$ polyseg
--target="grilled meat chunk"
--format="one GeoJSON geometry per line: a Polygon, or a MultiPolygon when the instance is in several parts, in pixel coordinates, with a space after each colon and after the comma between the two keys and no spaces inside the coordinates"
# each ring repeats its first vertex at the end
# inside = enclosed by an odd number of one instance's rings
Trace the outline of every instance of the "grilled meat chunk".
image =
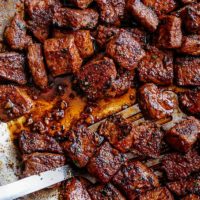
{"type": "Polygon", "coordinates": [[[182,3],[185,4],[197,3],[199,1],[197,0],[181,0],[182,3]]]}
{"type": "Polygon", "coordinates": [[[159,186],[159,182],[157,177],[150,169],[140,162],[138,161],[129,161],[127,165],[123,166],[117,173],[114,177],[113,180],[114,184],[122,190],[130,200],[134,200],[140,194],[147,191],[159,186]]]}
{"type": "Polygon", "coordinates": [[[6,122],[11,121],[9,120],[15,119],[24,115],[25,114],[30,112],[33,106],[33,102],[32,101],[25,91],[21,88],[16,86],[10,85],[0,85],[0,120],[6,122]]]}
{"type": "Polygon", "coordinates": [[[122,31],[117,35],[107,44],[106,53],[112,58],[122,67],[129,70],[132,70],[137,67],[139,61],[144,57],[145,53],[141,46],[131,35],[131,34],[125,31],[122,31]]]}
{"type": "Polygon", "coordinates": [[[8,53],[0,53],[0,80],[12,81],[21,85],[23,85],[27,83],[24,66],[25,64],[25,59],[23,55],[18,53],[10,52],[8,53]]]}
{"type": "Polygon", "coordinates": [[[191,151],[186,154],[187,155],[182,155],[178,153],[172,153],[165,155],[162,161],[163,168],[166,173],[169,180],[180,180],[181,178],[185,178],[189,176],[190,174],[194,172],[198,172],[200,169],[200,157],[196,151],[191,151]]]}
{"type": "Polygon", "coordinates": [[[103,139],[103,138],[98,135],[97,133],[93,132],[90,131],[90,130],[83,126],[79,126],[69,131],[68,136],[68,140],[63,143],[63,147],[65,151],[66,151],[68,156],[72,159],[76,166],[81,167],[87,166],[86,165],[91,157],[92,157],[96,149],[101,143],[103,139]]]}
{"type": "Polygon", "coordinates": [[[176,59],[175,64],[175,72],[177,83],[178,85],[183,86],[200,86],[200,58],[190,57],[180,57],[176,59]]]}
{"type": "Polygon", "coordinates": [[[181,23],[181,19],[173,15],[168,15],[164,17],[163,17],[161,22],[158,28],[158,30],[157,43],[158,47],[169,49],[180,48],[182,43],[182,36],[181,23]]]}
{"type": "Polygon", "coordinates": [[[28,52],[27,56],[28,60],[29,68],[33,77],[33,79],[35,83],[38,87],[42,89],[46,88],[48,84],[48,80],[47,73],[45,67],[42,51],[42,46],[39,44],[33,44],[28,46],[28,52]]]}
{"type": "Polygon", "coordinates": [[[200,195],[197,195],[192,194],[188,195],[181,199],[184,200],[200,200],[200,195]]]}
{"type": "Polygon", "coordinates": [[[111,183],[109,183],[105,185],[103,184],[96,185],[88,189],[88,191],[92,199],[93,200],[125,200],[126,198],[122,195],[120,191],[114,187],[111,183]]]}
{"type": "Polygon", "coordinates": [[[141,194],[138,199],[139,200],[174,200],[174,198],[173,196],[170,192],[166,187],[161,187],[150,191],[148,191],[144,194],[141,194]]]}
{"type": "Polygon", "coordinates": [[[75,6],[82,9],[86,9],[93,1],[94,0],[69,0],[69,2],[73,4],[75,6]]]}
{"type": "Polygon", "coordinates": [[[177,102],[174,94],[170,91],[165,91],[159,88],[155,85],[150,83],[148,85],[148,83],[139,88],[139,92],[140,106],[142,110],[149,118],[156,119],[160,119],[171,115],[176,107],[177,106],[177,102]]]}
{"type": "Polygon", "coordinates": [[[44,48],[45,56],[48,67],[54,77],[55,76],[62,75],[68,73],[74,73],[78,72],[82,63],[82,60],[80,56],[77,48],[74,41],[74,37],[72,36],[68,36],[70,37],[58,38],[54,38],[46,40],[44,44],[44,48]]]}
{"type": "Polygon", "coordinates": [[[173,127],[167,132],[165,136],[167,141],[171,146],[179,151],[184,152],[188,152],[193,146],[197,140],[200,133],[200,122],[196,119],[193,117],[189,117],[184,120],[180,122],[173,127]]]}
{"type": "Polygon", "coordinates": [[[91,199],[84,185],[81,181],[76,178],[73,178],[71,179],[66,182],[64,195],[64,199],[67,200],[91,200],[91,199]]]}
{"type": "Polygon", "coordinates": [[[53,23],[60,27],[69,27],[75,30],[82,29],[91,29],[95,28],[98,22],[98,17],[99,17],[98,13],[94,10],[89,8],[87,9],[81,10],[77,9],[65,8],[61,8],[57,10],[57,11],[54,15],[53,23]]]}
{"type": "Polygon", "coordinates": [[[145,57],[143,57],[139,64],[138,70],[139,72],[139,77],[142,82],[146,82],[146,83],[150,82],[161,85],[169,85],[173,83],[173,55],[172,53],[168,51],[164,51],[160,50],[153,46],[148,46],[147,48],[145,57]]]}
{"type": "Polygon", "coordinates": [[[12,20],[9,26],[5,29],[4,36],[6,40],[6,41],[11,48],[15,50],[22,50],[27,48],[28,44],[32,43],[32,39],[31,37],[27,35],[26,30],[26,24],[25,22],[19,14],[16,14],[12,20]]]}
{"type": "Polygon", "coordinates": [[[25,177],[29,176],[53,169],[65,165],[65,156],[60,154],[46,153],[31,153],[33,154],[23,155],[23,160],[25,167],[23,172],[23,176],[25,177]]]}
{"type": "Polygon", "coordinates": [[[126,159],[125,155],[122,154],[117,150],[111,147],[111,145],[107,142],[106,142],[98,148],[96,152],[90,160],[87,166],[88,171],[102,182],[105,183],[109,182],[114,175],[119,169],[126,159]]]}
{"type": "Polygon", "coordinates": [[[131,148],[133,141],[133,136],[132,124],[123,118],[119,115],[115,116],[112,116],[100,125],[99,130],[99,134],[105,137],[109,142],[111,144],[117,149],[122,152],[126,152],[127,151],[131,148]]]}
{"type": "Polygon", "coordinates": [[[133,137],[134,135],[133,142],[133,149],[138,151],[141,154],[148,157],[152,157],[154,158],[159,157],[161,149],[161,144],[164,134],[162,130],[154,123],[149,121],[145,121],[147,122],[143,122],[136,126],[133,126],[133,137]]]}
{"type": "Polygon", "coordinates": [[[155,12],[150,8],[146,6],[139,0],[129,0],[127,4],[127,7],[128,9],[137,21],[142,24],[145,28],[151,32],[154,32],[157,28],[159,21],[157,16],[155,12]]]}
{"type": "Polygon", "coordinates": [[[31,133],[22,131],[19,137],[19,143],[20,151],[24,154],[28,154],[36,152],[41,152],[58,153],[63,153],[63,151],[61,147],[57,141],[54,138],[47,135],[35,133],[31,133]]]}

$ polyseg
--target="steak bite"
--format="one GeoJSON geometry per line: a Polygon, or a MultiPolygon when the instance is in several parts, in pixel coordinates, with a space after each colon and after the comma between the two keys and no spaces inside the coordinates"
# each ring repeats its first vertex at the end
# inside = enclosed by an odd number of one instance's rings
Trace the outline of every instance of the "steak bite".
{"type": "Polygon", "coordinates": [[[96,185],[88,189],[88,191],[90,195],[92,200],[124,200],[126,199],[117,188],[116,188],[110,183],[106,184],[107,185],[102,184],[96,185]]]}
{"type": "Polygon", "coordinates": [[[154,32],[157,28],[159,22],[158,18],[156,14],[151,8],[146,6],[139,0],[129,0],[127,4],[127,8],[138,22],[142,24],[145,28],[151,32],[154,32]]]}
{"type": "Polygon", "coordinates": [[[85,29],[91,29],[95,28],[98,22],[98,17],[99,17],[98,13],[94,10],[90,8],[82,10],[77,9],[65,8],[61,8],[57,10],[57,11],[54,15],[53,23],[58,26],[61,27],[68,27],[74,29],[72,30],[85,29]]]}
{"type": "Polygon", "coordinates": [[[168,16],[163,17],[161,22],[158,28],[157,44],[159,47],[169,49],[180,48],[182,43],[182,38],[181,23],[181,19],[175,16],[171,15],[166,15],[168,16]]]}
{"type": "Polygon", "coordinates": [[[180,180],[181,178],[185,178],[189,176],[190,174],[194,172],[198,172],[200,169],[200,157],[196,151],[191,151],[186,154],[187,155],[182,155],[178,153],[172,153],[165,155],[163,159],[162,160],[162,166],[167,175],[168,179],[171,180],[180,180]]]}
{"type": "Polygon", "coordinates": [[[19,84],[22,85],[26,84],[27,82],[24,66],[25,64],[25,59],[23,55],[18,53],[10,52],[8,53],[0,53],[0,80],[9,81],[11,81],[19,84]]]}
{"type": "Polygon", "coordinates": [[[5,29],[4,36],[6,41],[11,48],[15,50],[22,50],[27,48],[28,44],[32,43],[32,39],[31,37],[27,35],[26,30],[26,24],[25,22],[19,14],[16,14],[12,20],[9,26],[5,29]]]}
{"type": "Polygon", "coordinates": [[[200,196],[198,195],[197,195],[192,194],[188,195],[181,199],[184,200],[200,200],[200,196]]]}
{"type": "Polygon", "coordinates": [[[94,0],[69,0],[69,2],[73,4],[75,6],[82,9],[86,9],[93,1],[94,0]]]}
{"type": "Polygon", "coordinates": [[[138,161],[130,161],[117,172],[113,179],[114,184],[123,191],[130,200],[136,199],[137,196],[147,191],[156,188],[154,187],[159,187],[159,181],[157,177],[150,169],[140,162],[138,161]]]}
{"type": "Polygon", "coordinates": [[[72,36],[68,36],[70,37],[58,38],[54,38],[46,40],[44,44],[44,49],[46,62],[50,71],[51,71],[52,75],[55,76],[62,75],[68,73],[74,73],[78,72],[82,63],[82,60],[80,56],[77,48],[74,41],[74,37],[72,36]]]}
{"type": "Polygon", "coordinates": [[[0,85],[0,120],[4,122],[7,122],[13,119],[15,119],[24,115],[25,114],[30,112],[33,106],[33,103],[31,99],[23,89],[19,87],[11,85],[0,85]]]}
{"type": "Polygon", "coordinates": [[[47,135],[40,134],[36,133],[30,133],[22,131],[19,137],[19,145],[20,151],[24,154],[28,154],[36,152],[40,152],[59,153],[63,153],[63,151],[61,147],[57,141],[54,138],[47,135]]]}
{"type": "Polygon", "coordinates": [[[196,57],[178,57],[175,62],[175,72],[177,83],[180,86],[200,86],[200,58],[196,57]]]}
{"type": "Polygon", "coordinates": [[[140,87],[139,92],[140,106],[145,115],[153,119],[159,119],[171,116],[174,110],[177,106],[177,102],[174,93],[170,91],[159,89],[156,85],[149,83],[148,85],[148,83],[140,87]]]}
{"type": "Polygon", "coordinates": [[[142,59],[139,64],[139,66],[138,68],[140,81],[148,83],[148,82],[152,82],[156,84],[163,85],[169,85],[173,83],[173,55],[172,53],[168,51],[164,51],[160,50],[153,46],[148,46],[146,52],[146,54],[142,59]]]}
{"type": "Polygon", "coordinates": [[[117,62],[120,66],[129,70],[132,70],[137,67],[139,61],[144,57],[145,53],[145,52],[141,47],[141,46],[131,35],[131,34],[125,31],[122,31],[117,35],[107,44],[106,53],[117,62]]]}
{"type": "Polygon", "coordinates": [[[183,152],[187,152],[192,149],[193,146],[197,140],[200,133],[200,122],[196,119],[193,117],[187,117],[186,119],[180,122],[173,127],[168,131],[167,132],[165,136],[166,138],[166,140],[171,146],[179,151],[183,152]]]}
{"type": "Polygon", "coordinates": [[[97,133],[93,132],[90,131],[90,130],[83,126],[79,126],[69,131],[67,135],[68,136],[67,141],[64,142],[63,145],[64,150],[68,153],[66,154],[71,158],[75,165],[79,167],[85,167],[89,160],[93,155],[96,149],[102,142],[103,138],[98,135],[97,133]]]}
{"type": "Polygon", "coordinates": [[[87,168],[90,174],[91,174],[97,178],[103,183],[106,183],[110,181],[114,175],[119,169],[126,159],[125,155],[122,154],[117,150],[111,147],[111,145],[107,142],[106,142],[98,148],[96,152],[90,160],[87,166],[87,168]]]}
{"type": "Polygon", "coordinates": [[[30,70],[33,77],[33,79],[36,85],[42,89],[44,89],[48,84],[48,80],[47,73],[45,67],[42,51],[42,46],[39,44],[33,44],[28,46],[28,52],[27,56],[29,67],[30,70]]]}

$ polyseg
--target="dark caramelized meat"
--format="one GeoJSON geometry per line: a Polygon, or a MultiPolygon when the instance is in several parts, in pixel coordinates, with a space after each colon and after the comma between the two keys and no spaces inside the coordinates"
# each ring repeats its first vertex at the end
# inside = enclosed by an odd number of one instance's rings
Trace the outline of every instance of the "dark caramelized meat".
{"type": "Polygon", "coordinates": [[[109,142],[111,144],[117,149],[122,152],[126,152],[127,151],[131,148],[133,141],[133,135],[132,124],[126,120],[124,119],[119,115],[115,116],[113,116],[108,119],[100,125],[99,130],[99,134],[104,136],[109,142]]]}
{"type": "Polygon", "coordinates": [[[46,40],[44,44],[44,48],[45,56],[48,67],[54,77],[55,76],[62,75],[68,73],[74,73],[78,72],[80,67],[82,63],[82,60],[80,56],[77,48],[74,42],[74,37],[72,36],[68,36],[70,37],[58,38],[54,38],[46,40]]]}
{"type": "Polygon", "coordinates": [[[130,200],[134,200],[140,194],[147,191],[159,186],[159,182],[158,179],[154,173],[147,167],[140,162],[138,161],[131,161],[126,165],[121,168],[114,177],[113,180],[114,184],[118,186],[127,196],[130,200]]]}
{"type": "Polygon", "coordinates": [[[141,154],[145,156],[152,157],[159,157],[161,149],[161,144],[164,134],[162,130],[154,123],[149,121],[147,121],[133,127],[133,133],[134,137],[133,142],[133,149],[138,151],[141,154]]]}
{"type": "Polygon", "coordinates": [[[119,190],[114,187],[111,183],[107,183],[109,184],[103,185],[104,184],[94,186],[90,188],[89,189],[88,191],[92,199],[93,200],[125,200],[125,197],[121,194],[119,190]]]}
{"type": "Polygon", "coordinates": [[[200,122],[196,119],[193,117],[189,117],[184,120],[180,122],[177,124],[166,133],[166,139],[167,141],[171,146],[179,151],[184,152],[188,152],[193,146],[197,140],[200,133],[200,122]]]}
{"type": "Polygon", "coordinates": [[[71,179],[66,182],[64,195],[64,199],[67,200],[91,200],[91,199],[84,185],[76,178],[73,178],[71,179]]]}
{"type": "Polygon", "coordinates": [[[132,70],[137,67],[139,61],[144,57],[145,53],[141,46],[131,35],[131,33],[129,33],[126,31],[122,31],[117,35],[107,44],[106,53],[116,61],[120,66],[129,70],[132,70]]]}
{"type": "Polygon", "coordinates": [[[30,70],[34,80],[35,84],[42,89],[44,89],[48,84],[48,80],[47,73],[45,67],[42,51],[42,46],[39,44],[33,44],[28,46],[28,52],[27,56],[29,67],[30,70]]]}
{"type": "Polygon", "coordinates": [[[200,195],[197,195],[192,194],[188,195],[181,199],[184,200],[200,200],[200,195]]]}
{"type": "Polygon", "coordinates": [[[140,86],[139,92],[140,106],[141,108],[147,116],[153,119],[159,119],[172,115],[173,112],[177,105],[176,99],[174,95],[175,94],[170,91],[165,91],[157,87],[156,85],[149,83],[150,84],[146,84],[141,87],[140,86]]]}
{"type": "Polygon", "coordinates": [[[9,26],[5,29],[4,36],[6,40],[6,41],[11,48],[17,50],[22,50],[27,48],[28,44],[32,43],[32,38],[26,34],[26,26],[25,22],[19,14],[16,14],[12,20],[9,26]]]}
{"type": "Polygon", "coordinates": [[[60,27],[69,27],[76,30],[79,29],[92,29],[97,25],[98,21],[98,17],[99,17],[98,13],[94,10],[89,8],[87,9],[81,10],[77,9],[65,8],[61,8],[57,10],[57,11],[54,15],[54,21],[53,19],[54,24],[55,24],[60,27]]]}
{"type": "Polygon", "coordinates": [[[149,47],[151,46],[147,47],[146,55],[140,62],[138,67],[140,80],[143,82],[152,82],[156,84],[163,85],[168,85],[173,83],[173,55],[171,52],[167,51],[162,51],[158,49],[155,47],[149,47]]]}
{"type": "Polygon", "coordinates": [[[49,153],[33,153],[31,154],[25,155],[23,156],[23,160],[25,167],[24,171],[23,172],[23,176],[25,177],[29,176],[53,169],[59,167],[63,166],[65,163],[65,157],[64,155],[49,153]]]}
{"type": "Polygon", "coordinates": [[[112,80],[116,79],[117,73],[116,68],[114,63],[112,59],[105,57],[100,56],[90,61],[82,67],[82,68],[78,74],[78,78],[80,85],[81,89],[84,91],[89,99],[94,99],[101,98],[105,95],[105,91],[110,87],[112,80]]]}
{"type": "Polygon", "coordinates": [[[107,142],[105,142],[102,146],[98,148],[98,149],[91,159],[90,160],[87,166],[88,171],[94,176],[98,178],[101,182],[105,183],[109,182],[114,175],[119,169],[126,159],[124,155],[120,153],[119,152],[119,151],[111,147],[111,145],[107,142]]]}
{"type": "Polygon", "coordinates": [[[68,155],[72,160],[76,166],[81,167],[87,166],[86,165],[91,157],[92,157],[96,149],[101,143],[103,139],[97,134],[90,131],[90,130],[83,126],[79,126],[79,127],[73,129],[67,134],[68,136],[68,138],[66,142],[64,142],[63,147],[65,151],[66,151],[68,155]]]}
{"type": "Polygon", "coordinates": [[[87,8],[92,1],[93,3],[93,0],[69,0],[69,2],[70,2],[77,7],[83,9],[87,8]]]}
{"type": "Polygon", "coordinates": [[[180,57],[176,59],[175,68],[175,72],[176,76],[177,84],[181,86],[200,86],[200,58],[190,57],[180,57]]]}
{"type": "Polygon", "coordinates": [[[100,10],[100,17],[101,21],[107,24],[109,24],[120,25],[120,21],[123,19],[125,10],[125,0],[117,0],[119,1],[111,0],[96,0],[98,7],[100,10]]]}
{"type": "Polygon", "coordinates": [[[61,147],[57,141],[54,138],[47,135],[40,134],[36,133],[30,133],[22,131],[19,137],[19,145],[20,149],[23,154],[28,154],[36,152],[40,152],[59,153],[63,153],[63,151],[61,147]]]}
{"type": "Polygon", "coordinates": [[[18,53],[10,52],[8,53],[0,53],[0,80],[5,80],[10,81],[23,85],[27,83],[24,67],[25,63],[25,59],[23,55],[18,53]]]}
{"type": "Polygon", "coordinates": [[[128,9],[138,22],[142,24],[145,28],[151,32],[154,32],[157,28],[159,22],[158,18],[156,14],[151,8],[146,6],[139,0],[129,0],[127,4],[127,7],[128,9]]]}
{"type": "Polygon", "coordinates": [[[6,122],[16,118],[20,117],[25,114],[30,112],[33,106],[33,102],[23,89],[19,87],[10,85],[0,85],[0,120],[6,122]]]}
{"type": "Polygon", "coordinates": [[[181,19],[177,17],[172,15],[168,15],[168,16],[163,17],[158,29],[157,44],[159,47],[168,49],[172,49],[181,47],[182,41],[181,21],[181,19]]]}
{"type": "Polygon", "coordinates": [[[170,192],[166,187],[162,187],[149,191],[146,192],[146,193],[139,196],[138,200],[174,200],[174,198],[172,194],[170,192]]]}
{"type": "Polygon", "coordinates": [[[163,168],[165,171],[169,180],[180,180],[181,178],[185,178],[194,172],[198,172],[200,169],[200,157],[196,151],[190,151],[192,152],[188,152],[186,155],[182,155],[178,153],[173,153],[165,155],[165,156],[162,161],[163,167],[163,168]]]}

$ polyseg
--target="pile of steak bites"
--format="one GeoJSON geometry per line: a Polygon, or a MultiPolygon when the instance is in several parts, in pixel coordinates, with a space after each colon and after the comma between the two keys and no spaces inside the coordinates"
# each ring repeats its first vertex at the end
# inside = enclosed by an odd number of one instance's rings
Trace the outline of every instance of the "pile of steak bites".
{"type": "Polygon", "coordinates": [[[101,124],[96,132],[91,131],[88,127],[82,124],[75,125],[67,132],[62,140],[37,132],[22,131],[19,137],[19,146],[24,164],[23,177],[32,175],[70,163],[84,169],[97,180],[95,184],[81,177],[72,178],[65,183],[64,198],[68,200],[122,200],[126,199],[151,200],[170,200],[174,199],[195,200],[200,200],[200,157],[199,153],[200,129],[200,67],[200,2],[196,0],[72,0],[65,1],[52,0],[24,0],[25,15],[16,14],[5,29],[4,38],[9,50],[0,54],[0,120],[6,122],[31,112],[34,103],[32,97],[27,94],[23,88],[34,87],[42,91],[46,90],[49,86],[49,79],[54,80],[57,76],[71,75],[75,79],[74,83],[91,103],[103,98],[116,97],[126,93],[131,86],[135,85],[139,106],[146,120],[138,124],[134,124],[120,116],[110,116],[101,124]],[[155,121],[171,117],[179,103],[181,110],[188,115],[168,130],[164,130],[155,121]],[[180,92],[168,90],[179,86],[180,92]],[[178,101],[174,93],[178,92],[178,101]],[[153,164],[156,158],[157,164],[153,164]]]}

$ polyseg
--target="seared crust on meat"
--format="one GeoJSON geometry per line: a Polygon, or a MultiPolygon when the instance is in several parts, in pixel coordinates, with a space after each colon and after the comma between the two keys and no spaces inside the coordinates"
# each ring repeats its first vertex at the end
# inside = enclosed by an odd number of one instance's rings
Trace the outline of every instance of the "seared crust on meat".
{"type": "Polygon", "coordinates": [[[200,196],[198,195],[197,195],[192,194],[188,195],[181,199],[184,200],[200,200],[200,196]]]}

